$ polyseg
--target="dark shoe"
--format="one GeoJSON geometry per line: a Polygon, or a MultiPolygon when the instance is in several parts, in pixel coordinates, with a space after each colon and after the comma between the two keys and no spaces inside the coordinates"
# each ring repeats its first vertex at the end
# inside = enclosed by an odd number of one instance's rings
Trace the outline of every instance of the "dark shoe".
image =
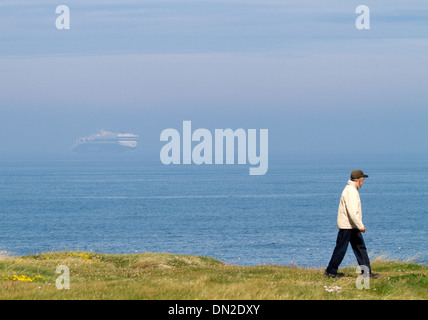
{"type": "Polygon", "coordinates": [[[370,278],[376,279],[377,278],[381,275],[377,273],[370,273],[370,278]]]}
{"type": "Polygon", "coordinates": [[[333,274],[329,273],[326,271],[325,270],[324,275],[325,277],[330,278],[341,278],[342,276],[338,274],[333,274]]]}

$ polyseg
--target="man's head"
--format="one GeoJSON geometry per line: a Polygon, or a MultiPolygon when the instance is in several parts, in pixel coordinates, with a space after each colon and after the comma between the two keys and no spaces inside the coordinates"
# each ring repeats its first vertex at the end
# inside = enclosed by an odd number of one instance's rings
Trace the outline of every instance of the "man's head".
{"type": "Polygon", "coordinates": [[[365,180],[363,179],[368,177],[368,175],[364,174],[363,171],[359,170],[355,170],[351,172],[351,176],[350,177],[352,181],[356,182],[359,187],[361,187],[364,181],[365,180]]]}

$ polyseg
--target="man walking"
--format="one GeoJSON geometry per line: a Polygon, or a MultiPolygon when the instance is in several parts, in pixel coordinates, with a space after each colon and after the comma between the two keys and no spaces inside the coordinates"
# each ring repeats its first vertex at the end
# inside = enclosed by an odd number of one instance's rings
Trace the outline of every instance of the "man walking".
{"type": "Polygon", "coordinates": [[[362,219],[361,203],[358,190],[360,189],[364,181],[368,176],[360,170],[354,170],[351,174],[351,178],[342,193],[338,209],[337,224],[339,230],[334,251],[328,266],[325,271],[324,275],[328,277],[338,277],[337,271],[346,253],[349,242],[350,243],[359,265],[364,266],[366,270],[372,278],[376,278],[380,275],[371,272],[370,262],[362,234],[366,232],[362,219]]]}

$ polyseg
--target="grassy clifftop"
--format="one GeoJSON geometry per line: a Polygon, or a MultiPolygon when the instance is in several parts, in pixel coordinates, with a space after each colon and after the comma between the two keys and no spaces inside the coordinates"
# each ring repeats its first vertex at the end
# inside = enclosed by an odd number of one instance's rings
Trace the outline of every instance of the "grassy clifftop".
{"type": "Polygon", "coordinates": [[[323,276],[323,270],[272,265],[246,266],[237,266],[226,264],[209,257],[155,253],[113,255],[88,252],[56,252],[18,257],[0,257],[0,299],[192,299],[206,300],[215,299],[249,299],[254,300],[275,299],[428,299],[428,267],[411,263],[381,260],[375,260],[372,264],[372,269],[382,275],[377,279],[371,279],[366,289],[358,289],[356,285],[357,275],[354,268],[344,268],[338,271],[343,273],[345,277],[338,279],[328,279],[323,276]],[[58,290],[56,284],[56,279],[66,273],[55,273],[58,265],[66,266],[69,271],[70,289],[58,290]]]}

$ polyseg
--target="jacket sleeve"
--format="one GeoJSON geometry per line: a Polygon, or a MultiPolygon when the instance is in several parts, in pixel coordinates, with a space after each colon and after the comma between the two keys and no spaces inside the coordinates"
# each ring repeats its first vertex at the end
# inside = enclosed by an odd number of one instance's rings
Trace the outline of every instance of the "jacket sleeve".
{"type": "Polygon", "coordinates": [[[346,206],[349,218],[353,225],[354,225],[359,229],[365,228],[364,227],[364,225],[362,221],[362,217],[360,200],[359,196],[358,191],[351,191],[353,192],[348,192],[346,200],[346,206]]]}

